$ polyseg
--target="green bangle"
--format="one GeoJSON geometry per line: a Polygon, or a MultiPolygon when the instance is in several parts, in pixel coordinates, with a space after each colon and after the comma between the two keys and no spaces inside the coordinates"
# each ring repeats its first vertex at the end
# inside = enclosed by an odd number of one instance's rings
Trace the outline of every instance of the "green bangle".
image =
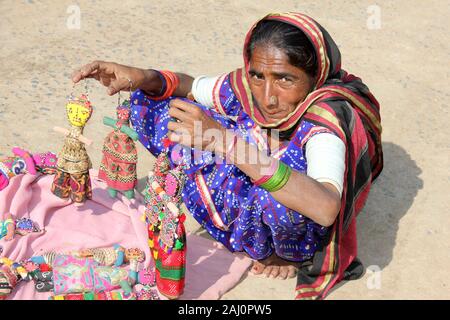
{"type": "Polygon", "coordinates": [[[259,186],[270,192],[273,192],[278,190],[282,188],[287,182],[290,176],[292,170],[287,165],[280,161],[279,160],[279,165],[276,171],[272,177],[267,181],[259,186]]]}
{"type": "Polygon", "coordinates": [[[260,185],[260,187],[270,192],[271,192],[272,189],[280,182],[283,175],[284,167],[282,162],[280,161],[278,162],[278,166],[277,168],[271,177],[265,182],[260,185]]]}
{"type": "Polygon", "coordinates": [[[282,180],[272,192],[277,191],[284,187],[287,183],[289,180],[290,176],[292,172],[292,169],[290,167],[286,166],[287,168],[286,172],[282,180]]]}

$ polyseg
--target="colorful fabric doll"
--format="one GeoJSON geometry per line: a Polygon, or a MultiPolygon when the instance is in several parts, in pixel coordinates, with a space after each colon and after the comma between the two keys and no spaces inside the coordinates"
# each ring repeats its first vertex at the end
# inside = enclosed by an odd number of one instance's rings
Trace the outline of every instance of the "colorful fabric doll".
{"type": "Polygon", "coordinates": [[[14,221],[11,213],[7,213],[3,215],[2,220],[0,220],[0,239],[4,237],[6,241],[10,241],[14,238],[15,230],[15,221],[14,221]]]}
{"type": "Polygon", "coordinates": [[[159,294],[155,288],[151,288],[151,287],[138,284],[134,287],[135,293],[137,300],[160,300],[159,294]]]}
{"type": "Polygon", "coordinates": [[[0,300],[6,299],[21,280],[28,278],[28,273],[23,266],[19,263],[13,261],[3,256],[0,260],[0,300]]]}
{"type": "Polygon", "coordinates": [[[63,133],[66,137],[61,151],[58,155],[56,174],[51,189],[54,194],[62,199],[70,198],[76,203],[82,203],[92,198],[92,188],[89,174],[89,170],[92,166],[90,159],[84,145],[89,145],[93,142],[82,135],[85,126],[92,114],[93,109],[87,95],[81,95],[80,99],[71,97],[66,107],[68,119],[71,125],[71,129],[69,130],[63,128],[55,127],[54,130],[58,132],[63,133]]]}
{"type": "Polygon", "coordinates": [[[139,263],[143,262],[145,259],[145,255],[143,251],[137,248],[130,248],[125,250],[125,263],[129,263],[129,274],[128,281],[131,285],[135,285],[137,283],[138,279],[138,269],[139,263]]]}
{"type": "Polygon", "coordinates": [[[24,236],[30,233],[36,232],[40,232],[42,231],[35,222],[28,218],[14,219],[12,213],[6,213],[0,222],[0,239],[4,237],[6,241],[12,240],[15,234],[19,235],[24,236]]]}
{"type": "Polygon", "coordinates": [[[117,106],[117,121],[108,117],[104,117],[104,124],[115,129],[105,139],[103,147],[103,157],[99,171],[98,177],[106,182],[108,186],[108,192],[112,198],[116,197],[118,191],[123,192],[128,199],[134,198],[134,189],[137,184],[137,175],[136,171],[137,157],[137,151],[135,142],[138,138],[138,134],[130,128],[129,123],[130,112],[128,99],[122,105],[117,106]]]}
{"type": "Polygon", "coordinates": [[[23,236],[27,235],[31,233],[37,233],[42,232],[45,230],[41,230],[36,222],[28,218],[21,218],[15,220],[15,234],[17,234],[23,236]]]}
{"type": "Polygon", "coordinates": [[[13,147],[12,151],[15,156],[6,158],[0,160],[0,191],[6,188],[9,184],[10,179],[20,174],[29,173],[33,175],[37,174],[34,161],[31,155],[26,151],[17,147],[13,147]]]}
{"type": "Polygon", "coordinates": [[[37,171],[42,173],[45,174],[55,174],[57,170],[56,163],[57,165],[57,157],[55,153],[49,152],[44,152],[46,153],[41,153],[33,154],[33,159],[35,163],[37,171]]]}
{"type": "Polygon", "coordinates": [[[84,258],[92,258],[96,262],[101,265],[108,266],[120,266],[124,263],[125,255],[125,249],[117,244],[116,244],[111,247],[97,248],[92,248],[79,250],[71,253],[73,255],[77,257],[84,258]]]}
{"type": "Polygon", "coordinates": [[[182,203],[181,194],[185,184],[186,176],[181,165],[174,169],[168,170],[168,162],[167,153],[161,153],[158,157],[153,171],[149,173],[146,190],[146,219],[148,224],[149,236],[149,244],[152,251],[156,266],[156,282],[159,292],[170,299],[176,299],[183,293],[185,284],[186,246],[186,239],[184,225],[185,216],[180,209],[182,203]]]}

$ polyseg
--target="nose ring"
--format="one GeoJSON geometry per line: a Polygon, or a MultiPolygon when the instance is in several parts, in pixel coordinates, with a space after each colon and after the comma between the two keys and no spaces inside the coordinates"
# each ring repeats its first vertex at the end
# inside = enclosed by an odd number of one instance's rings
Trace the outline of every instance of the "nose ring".
{"type": "Polygon", "coordinates": [[[277,104],[277,97],[275,96],[271,96],[270,99],[270,104],[273,105],[277,104]]]}

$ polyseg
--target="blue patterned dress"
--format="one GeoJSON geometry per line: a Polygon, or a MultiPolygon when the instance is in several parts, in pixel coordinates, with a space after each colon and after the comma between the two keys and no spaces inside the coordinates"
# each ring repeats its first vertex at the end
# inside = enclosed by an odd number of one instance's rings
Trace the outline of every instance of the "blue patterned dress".
{"type": "MultiPolygon", "coordinates": [[[[260,187],[254,186],[250,179],[236,166],[215,160],[214,154],[185,147],[184,156],[186,160],[188,179],[182,194],[185,205],[195,219],[208,231],[211,236],[222,243],[231,251],[245,251],[252,259],[259,260],[267,258],[274,252],[283,259],[299,262],[311,259],[325,237],[328,229],[317,224],[305,216],[286,207],[274,199],[270,193],[260,187]]],[[[170,98],[162,101],[154,101],[138,89],[132,94],[131,121],[143,146],[156,156],[164,150],[162,140],[167,134],[167,125],[170,119],[168,112],[170,98]]],[[[205,112],[225,127],[233,130],[248,142],[262,146],[267,149],[267,138],[250,117],[244,112],[229,83],[227,78],[220,87],[220,99],[227,116],[198,104],[205,112]]],[[[277,150],[272,150],[271,156],[278,158],[293,169],[306,174],[307,167],[304,146],[308,139],[321,132],[331,132],[327,129],[301,120],[291,141],[287,141],[277,150]]]]}

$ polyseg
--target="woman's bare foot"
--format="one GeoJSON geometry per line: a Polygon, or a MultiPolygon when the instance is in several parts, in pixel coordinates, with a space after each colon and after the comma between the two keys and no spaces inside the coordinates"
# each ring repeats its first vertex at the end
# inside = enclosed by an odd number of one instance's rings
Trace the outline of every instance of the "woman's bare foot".
{"type": "Polygon", "coordinates": [[[251,273],[255,275],[263,275],[267,277],[276,278],[285,280],[286,279],[295,277],[297,273],[299,264],[297,263],[285,260],[279,257],[275,254],[273,254],[264,260],[254,261],[252,266],[251,273]]]}

